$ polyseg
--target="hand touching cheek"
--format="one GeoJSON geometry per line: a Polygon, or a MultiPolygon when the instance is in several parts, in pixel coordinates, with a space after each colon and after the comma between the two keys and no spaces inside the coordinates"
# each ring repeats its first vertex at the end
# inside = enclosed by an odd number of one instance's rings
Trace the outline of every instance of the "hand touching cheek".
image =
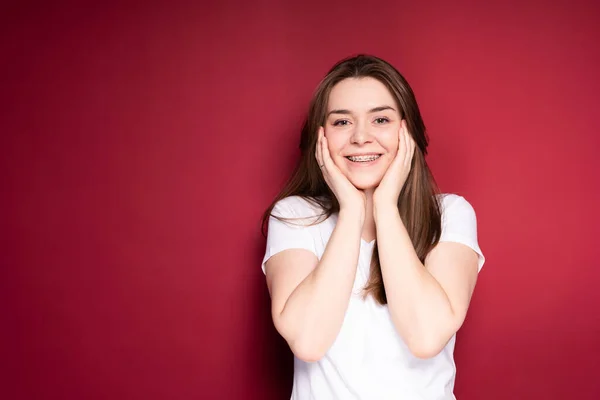
{"type": "Polygon", "coordinates": [[[373,199],[374,203],[396,205],[401,191],[406,181],[411,169],[412,161],[416,145],[409,132],[407,126],[406,121],[402,120],[401,126],[398,132],[398,148],[397,153],[384,175],[380,183],[374,192],[373,199]]]}

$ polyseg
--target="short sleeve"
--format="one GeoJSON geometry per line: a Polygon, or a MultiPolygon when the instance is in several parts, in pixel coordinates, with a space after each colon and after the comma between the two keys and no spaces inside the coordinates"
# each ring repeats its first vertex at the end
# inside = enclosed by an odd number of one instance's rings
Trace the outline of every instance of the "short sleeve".
{"type": "Polygon", "coordinates": [[[442,229],[440,242],[455,242],[463,244],[473,249],[478,255],[478,270],[480,271],[486,261],[478,242],[476,214],[473,207],[464,197],[452,194],[443,196],[442,205],[442,229]]]}
{"type": "Polygon", "coordinates": [[[265,274],[265,263],[274,255],[284,250],[291,249],[305,249],[317,255],[312,235],[310,232],[310,228],[304,217],[305,210],[298,210],[303,205],[295,198],[286,198],[276,203],[269,218],[268,225],[266,245],[266,251],[262,263],[262,269],[265,274]],[[274,217],[274,215],[284,219],[282,220],[274,217]]]}

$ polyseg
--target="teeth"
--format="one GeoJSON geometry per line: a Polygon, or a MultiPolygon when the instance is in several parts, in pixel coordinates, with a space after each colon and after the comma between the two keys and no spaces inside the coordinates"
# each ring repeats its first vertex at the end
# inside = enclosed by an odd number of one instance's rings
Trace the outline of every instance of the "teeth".
{"type": "Polygon", "coordinates": [[[360,156],[348,156],[347,158],[352,161],[355,162],[367,162],[375,160],[381,156],[379,155],[362,155],[360,156]]]}

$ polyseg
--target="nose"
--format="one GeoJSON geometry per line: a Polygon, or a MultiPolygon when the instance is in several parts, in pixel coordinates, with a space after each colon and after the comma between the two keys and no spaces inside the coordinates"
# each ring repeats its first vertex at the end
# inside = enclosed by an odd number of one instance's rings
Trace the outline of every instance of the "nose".
{"type": "Polygon", "coordinates": [[[371,136],[368,127],[365,123],[355,123],[355,128],[352,133],[351,140],[353,144],[361,145],[367,143],[371,141],[371,136]]]}

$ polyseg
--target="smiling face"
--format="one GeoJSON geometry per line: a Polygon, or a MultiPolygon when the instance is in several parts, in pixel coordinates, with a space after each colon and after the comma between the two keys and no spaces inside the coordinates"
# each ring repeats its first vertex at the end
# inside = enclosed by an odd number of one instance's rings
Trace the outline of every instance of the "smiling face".
{"type": "Polygon", "coordinates": [[[371,190],[377,187],[397,152],[399,131],[401,124],[401,119],[395,99],[385,85],[376,79],[368,77],[361,78],[347,78],[336,84],[332,89],[329,97],[325,127],[325,131],[332,159],[336,165],[355,187],[364,190],[371,190]]]}

